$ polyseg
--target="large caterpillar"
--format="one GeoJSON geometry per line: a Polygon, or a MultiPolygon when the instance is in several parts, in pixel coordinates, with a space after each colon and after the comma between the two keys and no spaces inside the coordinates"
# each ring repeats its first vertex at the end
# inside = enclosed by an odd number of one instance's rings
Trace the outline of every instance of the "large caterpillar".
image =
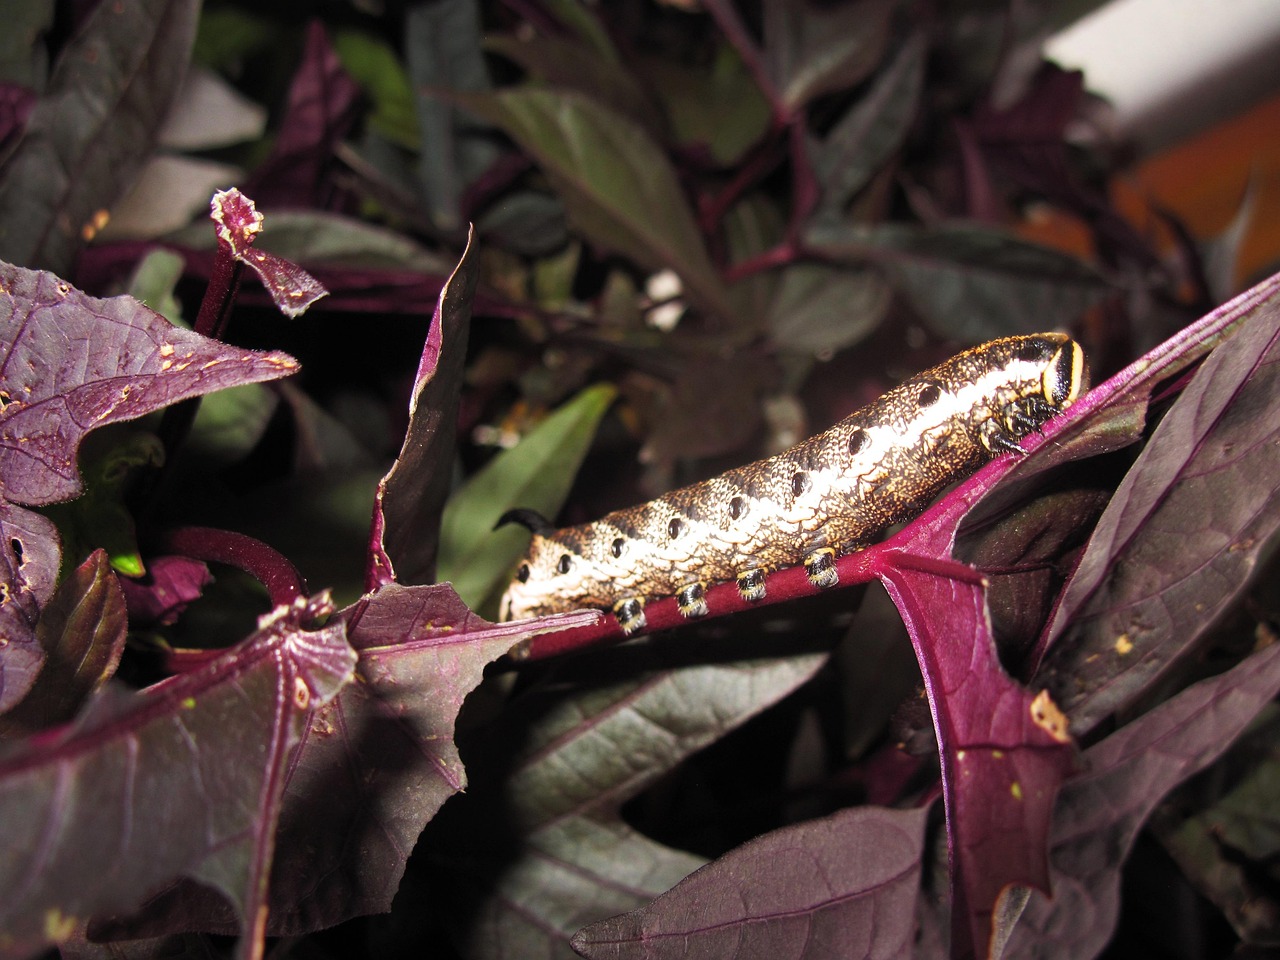
{"type": "Polygon", "coordinates": [[[525,618],[589,606],[613,611],[626,634],[645,626],[644,602],[675,595],[682,615],[695,618],[708,612],[703,594],[709,584],[733,580],[747,601],[763,599],[767,572],[803,562],[810,582],[819,589],[836,585],[835,557],[870,545],[890,526],[920,513],[943,489],[1002,452],[1020,452],[1019,441],[1073,402],[1087,385],[1083,351],[1076,342],[1058,333],[1002,338],[968,350],[908,380],[829,429],[777,455],[678,490],[641,505],[610,513],[594,523],[557,529],[533,511],[511,510],[498,523],[518,522],[533,530],[531,545],[500,605],[503,619],[525,618]]]}

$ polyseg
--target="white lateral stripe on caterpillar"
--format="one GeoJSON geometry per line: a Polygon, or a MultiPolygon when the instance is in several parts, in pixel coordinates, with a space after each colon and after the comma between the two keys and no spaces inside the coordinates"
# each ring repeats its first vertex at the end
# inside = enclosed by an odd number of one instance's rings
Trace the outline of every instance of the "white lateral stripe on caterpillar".
{"type": "Polygon", "coordinates": [[[641,505],[611,513],[593,523],[557,529],[530,511],[512,511],[498,522],[517,521],[534,530],[529,550],[501,603],[502,619],[522,618],[584,607],[613,610],[627,633],[643,628],[645,601],[676,595],[686,617],[707,613],[703,592],[710,583],[736,580],[744,598],[755,601],[764,597],[764,577],[770,570],[803,563],[815,588],[835,584],[834,556],[870,545],[889,526],[917,514],[945,488],[997,454],[1019,450],[1016,443],[1073,402],[1088,384],[1082,349],[1061,333],[1002,338],[966,351],[910,379],[829,429],[782,453],[673,492],[641,505]]]}

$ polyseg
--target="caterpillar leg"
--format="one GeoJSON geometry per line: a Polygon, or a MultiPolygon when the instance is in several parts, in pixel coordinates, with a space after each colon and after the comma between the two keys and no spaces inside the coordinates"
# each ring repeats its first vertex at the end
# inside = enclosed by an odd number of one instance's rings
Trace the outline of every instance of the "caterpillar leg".
{"type": "Polygon", "coordinates": [[[836,551],[829,547],[825,547],[814,551],[803,560],[809,582],[815,587],[821,589],[833,587],[839,582],[839,576],[835,567],[836,551]]]}
{"type": "Polygon", "coordinates": [[[758,602],[766,597],[766,588],[765,584],[766,570],[758,567],[739,572],[736,577],[736,584],[743,599],[749,602],[758,602]]]}
{"type": "Polygon", "coordinates": [[[992,418],[982,424],[979,433],[979,439],[982,445],[993,458],[1005,453],[1023,453],[1022,448],[1018,444],[1019,437],[1009,431],[998,419],[992,418]]]}
{"type": "Polygon", "coordinates": [[[693,582],[680,588],[677,594],[677,601],[680,614],[687,618],[695,618],[705,616],[709,610],[704,595],[704,584],[700,582],[693,582]]]}
{"type": "Polygon", "coordinates": [[[646,622],[643,599],[632,597],[617,602],[614,606],[613,611],[624,633],[629,635],[643,628],[646,622]]]}

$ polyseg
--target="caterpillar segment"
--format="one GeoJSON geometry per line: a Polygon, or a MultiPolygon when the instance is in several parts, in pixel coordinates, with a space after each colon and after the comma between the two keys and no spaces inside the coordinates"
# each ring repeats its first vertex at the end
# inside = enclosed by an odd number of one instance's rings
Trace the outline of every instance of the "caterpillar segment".
{"type": "Polygon", "coordinates": [[[531,510],[510,511],[498,523],[517,522],[532,530],[529,549],[501,602],[503,619],[516,619],[587,607],[612,611],[627,634],[643,629],[645,603],[674,595],[685,618],[707,614],[706,588],[730,580],[749,603],[764,599],[767,572],[802,563],[811,584],[821,590],[837,584],[836,558],[874,543],[888,527],[916,516],[944,490],[995,456],[1020,452],[1020,441],[1074,402],[1088,385],[1082,348],[1064,335],[1053,333],[1001,338],[966,351],[910,379],[831,427],[782,453],[605,516],[596,522],[557,529],[531,510]]]}

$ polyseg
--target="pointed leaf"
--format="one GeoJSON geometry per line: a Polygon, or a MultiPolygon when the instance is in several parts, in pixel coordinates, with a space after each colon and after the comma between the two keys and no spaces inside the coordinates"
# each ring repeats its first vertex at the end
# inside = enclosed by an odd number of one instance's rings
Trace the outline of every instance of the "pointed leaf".
{"type": "Polygon", "coordinates": [[[896,0],[865,0],[833,5],[791,0],[766,0],[764,7],[764,52],[768,73],[788,114],[793,114],[816,96],[855,85],[872,71],[880,60],[888,37],[896,0]]]}
{"type": "Polygon", "coordinates": [[[0,172],[0,260],[44,267],[59,273],[69,272],[76,250],[93,231],[92,221],[120,197],[152,147],[158,130],[180,86],[188,62],[200,5],[194,0],[141,0],[133,3],[96,5],[77,35],[62,51],[47,89],[35,106],[21,141],[0,172]]]}
{"type": "Polygon", "coordinates": [[[571,92],[518,88],[487,95],[456,96],[462,106],[505,130],[542,168],[565,203],[573,223],[592,242],[625,255],[649,270],[672,269],[685,281],[685,296],[705,311],[724,319],[732,316],[722,284],[709,259],[700,234],[670,161],[642,128],[587,97],[571,92]]]}
{"type": "Polygon", "coordinates": [[[42,612],[36,635],[47,661],[32,689],[16,708],[0,718],[0,728],[8,737],[19,731],[34,731],[69,721],[89,697],[112,677],[123,653],[127,624],[124,596],[104,550],[97,550],[64,580],[42,612]]]}
{"type": "Polygon", "coordinates": [[[815,224],[808,234],[809,243],[830,256],[858,263],[872,263],[884,269],[933,329],[948,338],[964,342],[977,342],[1004,335],[1070,326],[1086,308],[1098,302],[1108,291],[1100,275],[1090,266],[1068,255],[1023,241],[1001,231],[966,224],[924,228],[905,224],[886,224],[874,227],[815,224]]]}
{"type": "Polygon", "coordinates": [[[376,496],[366,586],[389,582],[416,583],[433,581],[440,544],[440,529],[445,500],[452,481],[457,414],[473,300],[479,272],[471,235],[456,268],[442,288],[435,307],[414,382],[409,411],[409,423],[398,459],[380,482],[376,496]]]}
{"type": "Polygon", "coordinates": [[[512,449],[500,453],[452,496],[445,508],[440,528],[440,578],[449,581],[469,605],[481,609],[507,582],[514,562],[527,543],[527,533],[511,525],[495,531],[493,526],[506,511],[515,508],[531,509],[549,517],[557,514],[595,435],[596,427],[616,394],[611,386],[602,385],[586,389],[549,416],[512,449]]]}
{"type": "Polygon", "coordinates": [[[1223,674],[1196,684],[1117,731],[1084,754],[1084,771],[1065,786],[1056,806],[1052,854],[1052,900],[1034,893],[1009,939],[1006,957],[1087,960],[1099,955],[1114,931],[1120,904],[1121,867],[1141,826],[1166,792],[1216,759],[1280,689],[1280,645],[1273,645],[1223,674]]]}
{"type": "Polygon", "coordinates": [[[785,956],[802,960],[825,960],[834,956],[871,957],[907,955],[913,940],[927,809],[895,811],[861,806],[823,819],[775,831],[738,848],[690,876],[644,909],[590,926],[573,937],[573,949],[591,960],[610,958],[727,958],[785,956]]]}
{"type": "Polygon", "coordinates": [[[1273,297],[1254,308],[1244,326],[1206,360],[1168,412],[1111,500],[1059,605],[1050,631],[1053,643],[1041,674],[1083,732],[1140,696],[1164,670],[1184,656],[1245,588],[1260,556],[1280,526],[1280,447],[1276,436],[1280,415],[1280,298],[1273,297]]]}
{"type": "Polygon", "coordinates": [[[76,451],[86,431],[109,423],[137,418],[183,399],[235,385],[289,376],[298,368],[295,360],[279,352],[262,353],[232,347],[170,325],[165,319],[127,296],[102,300],[89,297],[50,274],[0,264],[0,342],[3,346],[0,386],[0,481],[9,500],[35,505],[70,499],[82,490],[75,466],[76,451]]]}
{"type": "Polygon", "coordinates": [[[356,661],[340,621],[312,633],[299,629],[298,620],[319,610],[282,611],[258,633],[201,669],[135,693],[105,697],[74,725],[25,742],[0,759],[0,846],[10,853],[0,862],[0,887],[10,892],[0,909],[0,923],[7,932],[6,955],[17,956],[63,938],[93,913],[112,914],[135,908],[146,895],[186,874],[227,895],[241,913],[241,932],[260,928],[278,810],[291,750],[310,711],[330,700],[350,678],[356,661]]]}

